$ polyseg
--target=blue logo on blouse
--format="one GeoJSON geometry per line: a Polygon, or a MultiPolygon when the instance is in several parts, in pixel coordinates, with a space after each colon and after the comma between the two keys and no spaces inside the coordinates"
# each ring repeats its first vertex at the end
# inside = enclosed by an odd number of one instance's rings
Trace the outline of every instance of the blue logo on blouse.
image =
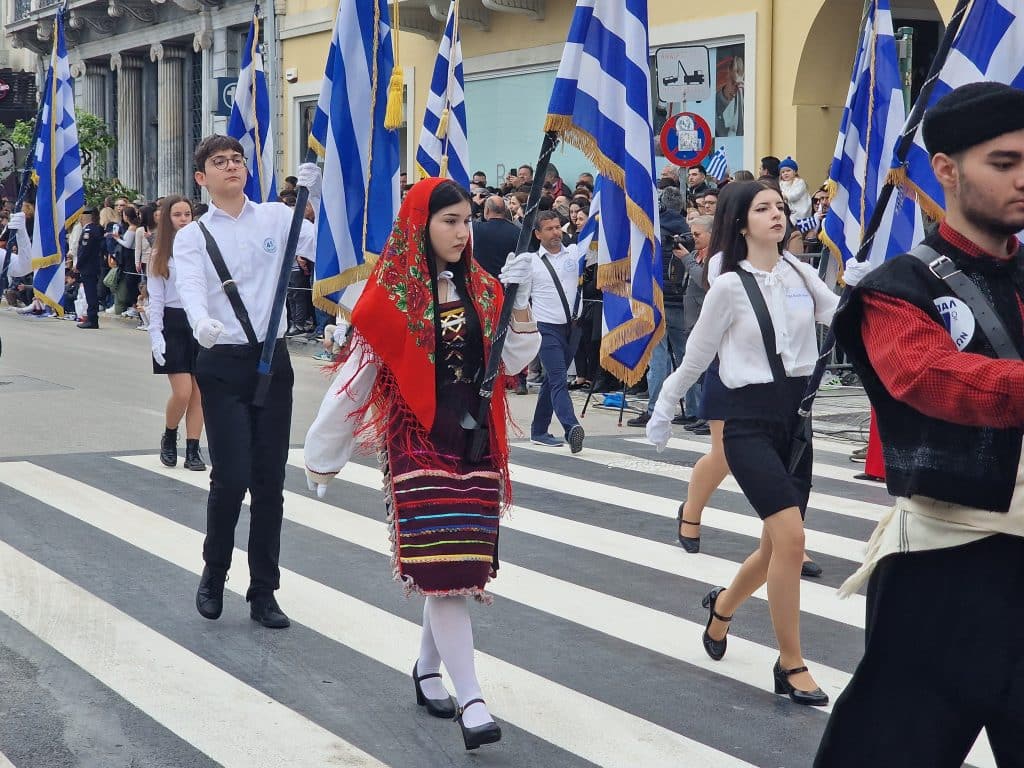
{"type": "Polygon", "coordinates": [[[264,251],[269,254],[274,254],[277,250],[277,246],[275,241],[271,238],[265,238],[263,245],[264,251]]]}

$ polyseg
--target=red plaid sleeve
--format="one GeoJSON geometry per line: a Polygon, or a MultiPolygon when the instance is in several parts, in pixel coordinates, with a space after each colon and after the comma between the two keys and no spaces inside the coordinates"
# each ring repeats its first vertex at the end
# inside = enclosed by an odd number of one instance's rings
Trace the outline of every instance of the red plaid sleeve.
{"type": "Polygon", "coordinates": [[[931,417],[962,425],[1001,428],[1024,426],[1024,362],[990,358],[979,354],[959,351],[947,332],[921,309],[905,301],[879,293],[865,292],[863,296],[863,320],[861,332],[868,358],[883,384],[894,398],[931,417]]]}

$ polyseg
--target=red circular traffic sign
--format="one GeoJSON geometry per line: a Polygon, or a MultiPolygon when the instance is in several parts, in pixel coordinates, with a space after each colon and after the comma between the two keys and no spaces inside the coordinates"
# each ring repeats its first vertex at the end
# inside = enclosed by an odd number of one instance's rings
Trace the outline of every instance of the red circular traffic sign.
{"type": "Polygon", "coordinates": [[[713,144],[713,134],[709,125],[700,115],[688,111],[670,116],[662,128],[660,135],[660,145],[664,155],[669,162],[682,167],[693,167],[699,165],[711,152],[713,144]]]}

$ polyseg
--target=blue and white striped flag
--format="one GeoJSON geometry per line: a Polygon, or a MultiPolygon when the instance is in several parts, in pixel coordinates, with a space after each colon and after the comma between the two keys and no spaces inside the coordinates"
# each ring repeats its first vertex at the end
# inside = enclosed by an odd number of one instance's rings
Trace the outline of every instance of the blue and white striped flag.
{"type": "Polygon", "coordinates": [[[724,146],[720,146],[715,151],[706,161],[704,165],[708,175],[720,182],[728,177],[730,170],[724,146]]]}
{"type": "Polygon", "coordinates": [[[68,233],[83,211],[85,202],[80,153],[75,120],[74,89],[66,47],[63,24],[63,10],[54,17],[54,41],[39,129],[39,138],[35,148],[34,175],[37,179],[36,204],[32,242],[32,260],[34,296],[62,315],[61,301],[64,293],[65,260],[68,246],[68,233]]]}
{"type": "MultiPolygon", "coordinates": [[[[906,116],[889,0],[871,0],[867,6],[846,104],[828,182],[831,204],[822,226],[821,238],[842,265],[857,254],[866,228],[887,178],[894,149],[904,126],[906,116]]],[[[924,237],[921,214],[913,196],[895,194],[875,235],[868,259],[875,266],[886,259],[909,250],[924,237]]]]}
{"type": "Polygon", "coordinates": [[[261,46],[259,42],[259,5],[253,13],[234,95],[234,100],[227,130],[228,135],[239,140],[242,145],[247,162],[248,176],[245,192],[250,200],[259,203],[275,200],[277,196],[275,180],[275,158],[270,116],[270,102],[261,46]]]}
{"type": "Polygon", "coordinates": [[[468,190],[470,181],[468,134],[464,87],[463,61],[456,5],[453,1],[449,8],[447,20],[435,64],[416,156],[417,166],[421,177],[448,177],[468,190]]]}
{"type": "Polygon", "coordinates": [[[601,360],[603,368],[632,385],[642,378],[653,349],[664,333],[661,253],[651,116],[647,0],[578,0],[549,104],[546,130],[558,131],[564,140],[582,150],[605,178],[600,199],[598,285],[604,291],[601,360]]]}
{"type": "Polygon", "coordinates": [[[600,202],[601,190],[604,183],[602,175],[598,174],[595,183],[594,190],[589,207],[588,219],[584,227],[577,235],[577,244],[580,251],[581,266],[580,271],[582,275],[584,261],[588,251],[598,249],[599,240],[600,210],[600,202]]]}
{"type": "MultiPolygon", "coordinates": [[[[1024,4],[1018,0],[974,0],[961,25],[929,98],[928,108],[957,87],[975,82],[986,81],[998,82],[1024,89],[1024,4]]],[[[900,167],[893,158],[896,172],[901,176],[905,173],[912,187],[916,189],[922,210],[934,219],[942,218],[945,203],[944,194],[932,171],[929,156],[919,130],[906,158],[905,166],[900,167]]]]}
{"type": "Polygon", "coordinates": [[[385,245],[399,207],[399,134],[384,128],[389,83],[394,67],[388,0],[341,0],[326,65],[326,70],[308,144],[324,159],[322,197],[316,220],[317,232],[314,302],[327,312],[349,311],[385,245]]]}

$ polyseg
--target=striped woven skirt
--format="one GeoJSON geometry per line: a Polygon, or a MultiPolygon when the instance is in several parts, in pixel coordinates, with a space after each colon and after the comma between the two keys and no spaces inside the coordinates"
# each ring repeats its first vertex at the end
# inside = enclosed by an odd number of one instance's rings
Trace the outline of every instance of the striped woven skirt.
{"type": "Polygon", "coordinates": [[[473,596],[485,601],[484,588],[489,579],[495,576],[498,566],[498,541],[501,495],[499,474],[488,457],[478,464],[470,464],[462,458],[466,435],[449,398],[444,405],[440,399],[431,438],[438,455],[437,466],[430,467],[403,454],[391,444],[381,459],[385,475],[385,494],[392,540],[394,577],[404,582],[407,592],[415,591],[428,595],[473,596]]]}

